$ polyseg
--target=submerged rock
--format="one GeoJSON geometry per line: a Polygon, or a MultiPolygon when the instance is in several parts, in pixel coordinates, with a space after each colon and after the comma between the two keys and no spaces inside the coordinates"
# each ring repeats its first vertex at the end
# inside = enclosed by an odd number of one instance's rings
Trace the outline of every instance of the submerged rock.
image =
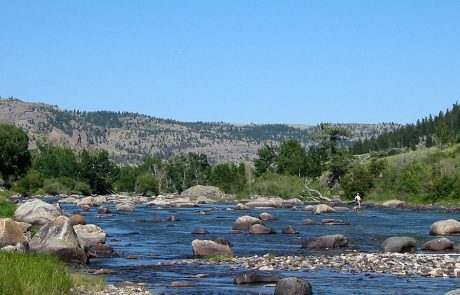
{"type": "Polygon", "coordinates": [[[274,293],[274,295],[311,295],[312,293],[312,288],[310,284],[301,279],[293,277],[288,277],[290,278],[284,278],[280,280],[276,283],[276,287],[274,293]]]}
{"type": "Polygon", "coordinates": [[[382,247],[383,252],[410,253],[415,253],[417,250],[416,241],[414,238],[408,237],[402,236],[404,237],[391,237],[387,239],[383,242],[381,247],[382,247]]]}
{"type": "Polygon", "coordinates": [[[340,234],[335,234],[337,235],[328,235],[317,237],[312,240],[308,240],[303,243],[302,248],[319,248],[328,249],[333,248],[346,247],[348,244],[346,237],[340,234]]]}

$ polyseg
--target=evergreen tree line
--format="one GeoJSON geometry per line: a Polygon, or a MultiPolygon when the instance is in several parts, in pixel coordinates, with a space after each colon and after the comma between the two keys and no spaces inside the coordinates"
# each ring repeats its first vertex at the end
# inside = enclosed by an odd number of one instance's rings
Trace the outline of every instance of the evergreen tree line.
{"type": "Polygon", "coordinates": [[[378,136],[363,140],[358,140],[351,146],[350,151],[354,154],[359,154],[382,151],[386,151],[392,148],[408,148],[414,150],[419,146],[429,147],[436,145],[442,148],[454,142],[460,142],[460,106],[456,102],[451,109],[447,109],[445,113],[441,111],[438,115],[433,118],[432,115],[419,120],[414,124],[407,124],[393,131],[382,134],[378,136]]]}

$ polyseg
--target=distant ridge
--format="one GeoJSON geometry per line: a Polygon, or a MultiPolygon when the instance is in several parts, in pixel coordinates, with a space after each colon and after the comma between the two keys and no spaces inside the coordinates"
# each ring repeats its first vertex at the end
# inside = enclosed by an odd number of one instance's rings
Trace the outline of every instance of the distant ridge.
{"type": "MultiPolygon", "coordinates": [[[[0,97],[0,122],[12,124],[27,131],[31,140],[31,148],[35,148],[37,139],[44,139],[50,143],[75,149],[93,149],[102,148],[108,150],[112,159],[119,163],[130,164],[138,163],[148,156],[155,156],[164,158],[183,153],[191,152],[207,154],[212,162],[230,161],[237,162],[252,160],[261,146],[265,144],[278,144],[285,140],[295,139],[307,144],[307,135],[318,135],[318,126],[294,124],[234,124],[218,122],[184,122],[168,119],[163,119],[135,113],[102,111],[90,112],[64,110],[52,105],[41,103],[31,103],[12,98],[6,99],[0,97]]],[[[371,124],[355,124],[336,124],[350,130],[353,136],[352,141],[378,135],[396,129],[400,125],[393,123],[371,124]]]]}

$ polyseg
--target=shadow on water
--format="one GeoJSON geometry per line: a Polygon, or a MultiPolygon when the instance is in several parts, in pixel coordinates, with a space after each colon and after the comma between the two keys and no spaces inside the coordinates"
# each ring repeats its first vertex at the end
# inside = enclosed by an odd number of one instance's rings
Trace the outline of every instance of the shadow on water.
{"type": "MultiPolygon", "coordinates": [[[[114,268],[119,273],[107,277],[109,282],[133,281],[147,283],[153,293],[182,294],[272,294],[275,287],[261,285],[239,286],[233,285],[233,276],[247,270],[235,268],[231,265],[158,265],[158,263],[169,262],[180,259],[192,258],[191,240],[196,239],[212,239],[223,236],[232,242],[235,255],[240,256],[263,255],[267,253],[275,253],[279,255],[307,255],[324,254],[324,251],[301,249],[302,240],[322,235],[339,233],[345,235],[350,243],[348,249],[370,252],[378,252],[381,243],[387,238],[393,236],[410,236],[416,238],[419,248],[425,242],[433,238],[428,235],[429,226],[437,220],[455,218],[456,213],[430,212],[419,212],[403,209],[366,209],[358,214],[351,212],[317,215],[301,210],[295,211],[288,209],[233,211],[225,210],[228,205],[204,205],[200,208],[180,209],[163,209],[149,208],[139,205],[134,212],[124,213],[115,213],[105,219],[98,218],[94,208],[87,212],[81,212],[89,223],[93,223],[102,227],[108,234],[107,243],[118,252],[123,252],[125,256],[134,255],[140,259],[129,260],[123,257],[108,259],[93,259],[89,266],[93,268],[114,268]],[[230,234],[230,230],[237,217],[244,215],[258,216],[261,212],[267,212],[278,218],[278,220],[264,222],[278,232],[274,235],[230,234]],[[308,218],[319,221],[328,217],[347,221],[350,225],[333,226],[303,225],[302,220],[308,218]],[[196,285],[192,288],[184,288],[172,289],[167,287],[174,281],[189,281],[196,285]],[[289,224],[299,230],[299,235],[286,235],[281,233],[289,224]],[[190,234],[195,229],[206,229],[210,234],[200,235],[190,234]],[[171,216],[175,216],[179,221],[173,222],[164,221],[171,216]],[[205,278],[187,278],[198,274],[207,274],[205,278]],[[147,222],[153,218],[160,218],[162,222],[147,222]],[[210,214],[198,214],[201,209],[210,214]]],[[[281,277],[294,276],[304,278],[312,284],[315,294],[442,294],[447,291],[460,287],[459,279],[446,279],[418,277],[399,277],[391,275],[372,273],[344,273],[330,269],[321,269],[314,271],[276,271],[281,277]]],[[[76,211],[75,205],[61,205],[68,212],[76,211]]],[[[460,237],[455,235],[451,240],[458,242],[460,237]]],[[[117,212],[112,205],[108,205],[112,212],[117,212]]]]}

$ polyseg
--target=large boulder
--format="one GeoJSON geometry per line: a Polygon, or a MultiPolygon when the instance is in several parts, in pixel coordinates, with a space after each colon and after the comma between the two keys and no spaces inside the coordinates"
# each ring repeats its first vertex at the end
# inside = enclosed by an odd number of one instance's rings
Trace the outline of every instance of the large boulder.
{"type": "Polygon", "coordinates": [[[79,202],[77,201],[79,200],[74,197],[70,196],[67,197],[59,200],[58,203],[71,204],[79,202]]]}
{"type": "Polygon", "coordinates": [[[238,218],[235,222],[232,228],[234,230],[249,230],[252,225],[257,224],[263,224],[261,220],[258,218],[247,215],[246,215],[238,218]]]}
{"type": "Polygon", "coordinates": [[[77,214],[73,215],[72,214],[69,218],[72,224],[72,225],[83,224],[83,225],[86,224],[86,221],[84,216],[77,214]]]}
{"type": "Polygon", "coordinates": [[[30,242],[30,247],[31,251],[39,253],[52,253],[58,256],[62,260],[67,262],[83,264],[87,263],[88,259],[87,255],[80,246],[78,240],[69,218],[64,216],[60,216],[53,221],[48,223],[40,228],[30,242]]]}
{"type": "Polygon", "coordinates": [[[37,199],[33,199],[22,204],[16,209],[16,213],[14,213],[14,220],[19,221],[26,222],[32,224],[42,225],[52,221],[57,217],[61,215],[61,209],[58,204],[52,205],[37,199]]]}
{"type": "Polygon", "coordinates": [[[382,203],[382,206],[386,208],[401,208],[405,206],[405,203],[406,202],[395,199],[393,200],[386,201],[382,203]]]}
{"type": "Polygon", "coordinates": [[[274,283],[280,280],[281,279],[278,275],[274,274],[266,274],[254,272],[250,272],[248,273],[240,274],[235,277],[233,283],[239,285],[244,284],[265,283],[274,283]]]}
{"type": "Polygon", "coordinates": [[[237,204],[232,208],[235,210],[249,210],[250,208],[244,204],[243,203],[239,203],[237,204]]]}
{"type": "Polygon", "coordinates": [[[430,235],[450,235],[459,234],[460,232],[460,222],[456,220],[452,219],[447,219],[449,220],[441,220],[436,222],[431,225],[430,232],[429,230],[430,235]]]}
{"type": "Polygon", "coordinates": [[[226,196],[218,187],[210,186],[197,185],[187,189],[181,193],[181,196],[184,197],[190,198],[191,200],[195,200],[199,197],[205,197],[208,199],[222,199],[226,196]]]}
{"type": "Polygon", "coordinates": [[[296,198],[291,198],[293,199],[284,200],[283,202],[283,206],[286,207],[302,206],[304,203],[300,199],[296,198]]]}
{"type": "Polygon", "coordinates": [[[107,235],[101,228],[96,225],[92,224],[83,225],[81,224],[77,224],[79,225],[74,225],[73,228],[78,238],[79,243],[82,248],[86,250],[89,246],[95,245],[99,243],[105,243],[105,242],[107,235]]]}
{"type": "Polygon", "coordinates": [[[427,242],[422,246],[422,250],[435,251],[441,251],[451,249],[453,249],[453,242],[446,238],[439,238],[437,239],[431,240],[427,242]]]}
{"type": "Polygon", "coordinates": [[[77,207],[81,208],[88,207],[94,207],[98,205],[94,202],[94,201],[93,197],[87,197],[83,198],[79,201],[76,203],[77,207]]]}
{"type": "Polygon", "coordinates": [[[116,210],[119,211],[131,212],[135,210],[135,204],[131,202],[124,202],[126,203],[121,203],[117,205],[116,206],[116,210]]]}
{"type": "Polygon", "coordinates": [[[333,248],[346,247],[348,244],[346,237],[340,234],[335,234],[337,235],[328,235],[317,237],[311,240],[308,240],[303,243],[302,248],[316,248],[329,249],[333,248]]]}
{"type": "Polygon", "coordinates": [[[408,237],[402,236],[404,237],[391,237],[385,240],[381,245],[383,252],[404,253],[415,253],[417,250],[416,240],[414,238],[408,237]]]}
{"type": "Polygon", "coordinates": [[[23,233],[21,226],[11,218],[6,218],[4,219],[0,219],[0,248],[7,246],[14,246],[18,244],[25,244],[28,242],[26,237],[23,233]]]}
{"type": "Polygon", "coordinates": [[[283,205],[283,199],[279,197],[259,197],[252,199],[244,205],[252,209],[257,208],[281,208],[283,205]]]}
{"type": "Polygon", "coordinates": [[[276,232],[270,228],[262,224],[254,224],[250,227],[249,232],[251,234],[275,234],[276,232]]]}
{"type": "Polygon", "coordinates": [[[332,213],[336,213],[337,211],[333,208],[325,204],[320,204],[316,206],[315,205],[313,212],[315,214],[332,213]]]}
{"type": "Polygon", "coordinates": [[[293,277],[287,277],[289,278],[284,278],[278,281],[276,284],[274,295],[311,295],[312,293],[312,288],[310,284],[301,279],[293,277]]]}
{"type": "Polygon", "coordinates": [[[205,257],[209,256],[214,255],[233,256],[233,251],[230,247],[229,245],[224,244],[209,240],[200,240],[196,239],[192,241],[192,246],[193,254],[196,256],[201,257],[205,257]]]}

